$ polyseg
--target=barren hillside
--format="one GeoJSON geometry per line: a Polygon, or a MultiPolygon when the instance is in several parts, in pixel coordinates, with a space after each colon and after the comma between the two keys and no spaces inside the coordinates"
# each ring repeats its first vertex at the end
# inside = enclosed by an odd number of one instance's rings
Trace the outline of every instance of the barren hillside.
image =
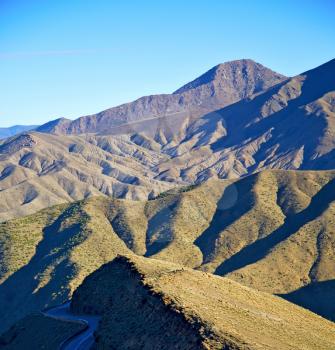
{"type": "Polygon", "coordinates": [[[103,111],[97,114],[82,117],[72,121],[62,118],[48,123],[39,127],[37,131],[64,134],[101,133],[108,133],[112,127],[123,125],[133,122],[149,119],[172,116],[177,114],[184,117],[192,115],[193,117],[200,116],[207,112],[221,108],[266,89],[283,81],[286,77],[267,68],[249,59],[243,59],[217,65],[210,70],[199,77],[194,81],[185,85],[172,94],[145,96],[135,101],[103,111]]]}
{"type": "Polygon", "coordinates": [[[335,70],[335,60],[297,76],[286,80],[281,76],[251,61],[243,60],[220,65],[168,97],[164,103],[157,102],[155,97],[146,98],[145,102],[136,102],[109,110],[93,117],[84,117],[72,122],[52,122],[40,129],[43,133],[28,133],[4,140],[0,146],[0,188],[2,200],[0,204],[0,221],[32,213],[51,205],[78,200],[102,193],[115,198],[142,199],[152,198],[172,187],[198,184],[210,178],[235,179],[267,169],[280,169],[321,170],[334,168],[335,102],[335,82],[333,78],[335,70]],[[170,99],[180,99],[184,93],[194,102],[187,104],[181,103],[183,110],[176,109],[170,99]],[[83,132],[87,134],[75,135],[83,132]]]}
{"type": "Polygon", "coordinates": [[[272,170],[249,176],[237,181],[213,179],[193,188],[174,190],[161,194],[157,199],[146,201],[117,200],[104,197],[95,197],[78,202],[54,207],[29,216],[9,221],[0,225],[0,307],[3,311],[3,328],[30,312],[66,301],[86,276],[119,254],[136,254],[172,262],[228,277],[248,286],[264,291],[279,294],[330,319],[335,320],[335,310],[329,301],[334,297],[335,262],[333,253],[335,241],[334,229],[335,171],[286,171],[272,170]]]}

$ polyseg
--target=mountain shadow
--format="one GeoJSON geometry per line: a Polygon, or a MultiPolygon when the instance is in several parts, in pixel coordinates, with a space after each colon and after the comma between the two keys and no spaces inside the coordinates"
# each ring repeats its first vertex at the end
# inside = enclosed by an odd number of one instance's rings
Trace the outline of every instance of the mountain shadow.
{"type": "Polygon", "coordinates": [[[289,301],[301,306],[314,312],[322,316],[323,317],[335,322],[335,280],[327,280],[329,281],[316,282],[306,286],[300,288],[290,293],[284,294],[279,294],[279,296],[289,301]]]}
{"type": "Polygon", "coordinates": [[[175,211],[177,207],[177,200],[174,198],[166,207],[156,213],[148,222],[147,230],[146,235],[146,252],[144,255],[145,257],[149,257],[157,253],[167,247],[173,240],[173,231],[171,228],[171,220],[175,211]]]}
{"type": "Polygon", "coordinates": [[[224,275],[254,263],[266,256],[274,246],[285,240],[300,229],[302,226],[320,216],[333,200],[333,195],[335,192],[335,179],[332,179],[313,197],[308,207],[294,216],[287,217],[283,225],[269,235],[264,238],[260,239],[246,247],[225,261],[216,269],[215,274],[224,275]]]}
{"type": "Polygon", "coordinates": [[[35,254],[27,264],[8,277],[0,286],[0,310],[7,310],[2,313],[1,318],[0,333],[8,327],[14,322],[20,318],[34,311],[40,310],[46,307],[62,303],[69,298],[70,292],[69,283],[77,273],[75,264],[70,259],[70,253],[72,249],[86,238],[86,232],[82,229],[82,225],[85,220],[85,214],[78,209],[78,205],[76,202],[67,209],[49,226],[43,230],[43,237],[36,248],[35,254]],[[77,216],[78,221],[73,219],[73,215],[77,216]],[[50,303],[45,304],[45,300],[50,300],[50,303]],[[67,226],[64,222],[68,219],[67,226]]]}
{"type": "Polygon", "coordinates": [[[254,203],[254,198],[252,194],[252,189],[256,180],[256,176],[251,176],[242,180],[238,183],[234,183],[230,185],[224,190],[223,194],[217,204],[217,208],[209,226],[194,242],[199,248],[203,255],[203,263],[209,262],[211,255],[215,249],[215,243],[221,232],[225,230],[226,228],[237,220],[252,208],[254,203]]]}

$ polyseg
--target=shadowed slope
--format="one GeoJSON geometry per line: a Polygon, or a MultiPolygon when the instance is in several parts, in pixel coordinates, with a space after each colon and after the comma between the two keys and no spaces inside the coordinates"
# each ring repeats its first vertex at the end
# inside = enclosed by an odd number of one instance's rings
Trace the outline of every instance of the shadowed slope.
{"type": "Polygon", "coordinates": [[[251,210],[256,200],[253,198],[252,189],[255,183],[256,179],[255,177],[249,177],[239,182],[231,184],[225,188],[222,196],[217,204],[217,208],[210,225],[197,239],[195,243],[201,250],[203,254],[203,263],[210,261],[212,255],[216,248],[216,242],[221,232],[225,231],[227,227],[240,218],[249,211],[251,210]],[[240,203],[236,205],[236,200],[240,203]]]}
{"type": "Polygon", "coordinates": [[[36,227],[34,217],[27,217],[28,222],[27,229],[31,226],[39,237],[38,241],[31,240],[31,231],[16,232],[16,228],[3,224],[0,231],[9,237],[4,240],[5,245],[0,247],[5,269],[0,290],[0,307],[2,311],[1,331],[9,326],[12,322],[31,312],[62,303],[69,299],[73,291],[88,274],[92,272],[104,263],[114,258],[116,254],[121,252],[126,253],[130,252],[124,243],[114,232],[107,219],[104,215],[104,203],[92,200],[88,202],[82,202],[71,204],[60,212],[55,209],[53,213],[47,210],[40,216],[54,215],[54,218],[49,225],[36,227]],[[24,250],[16,249],[6,249],[6,244],[10,247],[23,245],[24,250]]]}
{"type": "Polygon", "coordinates": [[[0,253],[1,277],[0,292],[4,317],[2,325],[10,324],[17,318],[48,305],[65,301],[86,276],[104,263],[114,258],[116,254],[132,253],[172,262],[210,272],[222,273],[223,269],[229,278],[256,289],[278,294],[287,294],[307,285],[335,279],[334,236],[335,210],[334,171],[271,171],[258,173],[237,181],[212,179],[198,186],[165,192],[156,199],[143,202],[94,197],[83,201],[46,210],[34,215],[0,224],[0,253]]]}
{"type": "Polygon", "coordinates": [[[330,280],[328,281],[316,282],[304,287],[302,287],[290,293],[279,295],[287,300],[306,308],[320,315],[333,321],[335,321],[335,307],[334,303],[335,293],[335,280],[330,280]]]}
{"type": "Polygon", "coordinates": [[[179,89],[173,94],[145,96],[133,102],[112,108],[93,115],[82,117],[73,121],[60,119],[39,127],[37,131],[44,132],[53,132],[62,134],[103,133],[107,132],[110,128],[138,121],[168,116],[180,113],[185,116],[190,115],[198,116],[215,109],[221,108],[242,99],[255,93],[261,91],[286,79],[286,77],[271,70],[251,60],[236,60],[238,61],[227,62],[217,66],[197,79],[196,83],[192,82],[179,89]]]}
{"type": "Polygon", "coordinates": [[[316,313],[334,322],[335,320],[335,307],[333,301],[335,297],[335,280],[327,280],[329,281],[316,282],[306,286],[298,289],[290,293],[284,294],[280,294],[280,296],[289,301],[299,305],[316,313]]]}
{"type": "Polygon", "coordinates": [[[305,225],[319,217],[334,200],[335,186],[335,179],[333,179],[320,190],[312,199],[308,207],[294,216],[286,219],[284,224],[276,230],[266,237],[258,240],[254,243],[241,250],[241,251],[230,258],[217,268],[215,272],[220,275],[224,275],[250,264],[254,263],[263,258],[269,253],[274,246],[287,239],[305,225]]]}
{"type": "Polygon", "coordinates": [[[42,131],[58,134],[30,133],[6,140],[0,146],[0,189],[3,200],[0,204],[0,221],[32,213],[51,205],[77,200],[100,194],[121,198],[141,200],[152,198],[174,186],[199,184],[210,178],[238,178],[267,169],[335,169],[334,157],[335,137],[335,59],[295,77],[286,79],[249,60],[242,60],[220,65],[185,87],[181,94],[146,97],[132,103],[74,121],[61,120],[48,123],[42,131]]]}
{"type": "Polygon", "coordinates": [[[15,350],[38,349],[59,350],[64,342],[65,341],[72,336],[85,329],[85,325],[78,322],[74,322],[54,319],[54,318],[47,317],[39,313],[36,313],[28,316],[19,321],[5,333],[0,338],[0,347],[4,350],[15,350]]]}
{"type": "Polygon", "coordinates": [[[117,258],[88,277],[73,295],[71,307],[74,312],[88,312],[103,315],[96,334],[96,348],[136,349],[140,348],[155,349],[225,349],[230,350],[283,349],[332,349],[335,339],[335,325],[310,312],[269,294],[258,292],[226,279],[158,260],[130,256],[117,258]]]}

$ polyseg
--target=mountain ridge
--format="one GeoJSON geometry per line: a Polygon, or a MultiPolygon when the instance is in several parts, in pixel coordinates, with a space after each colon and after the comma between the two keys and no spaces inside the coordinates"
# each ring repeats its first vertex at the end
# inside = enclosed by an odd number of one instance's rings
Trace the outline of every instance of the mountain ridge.
{"type": "Polygon", "coordinates": [[[3,312],[2,324],[4,328],[28,313],[65,302],[86,276],[118,255],[138,255],[174,263],[191,268],[225,276],[239,283],[264,292],[280,295],[331,320],[335,320],[335,309],[331,301],[334,297],[335,264],[333,250],[335,239],[333,228],[335,213],[335,171],[299,171],[267,170],[238,180],[226,180],[212,179],[200,185],[168,191],[149,201],[135,201],[102,197],[93,197],[77,202],[55,206],[29,216],[8,221],[0,224],[0,308],[3,312]],[[250,261],[250,252],[255,252],[254,260],[250,261]]]}
{"type": "MultiPolygon", "coordinates": [[[[210,83],[214,83],[213,88],[214,92],[216,87],[221,87],[227,83],[227,76],[233,75],[234,81],[236,82],[238,74],[242,74],[242,78],[252,77],[255,81],[255,88],[252,92],[252,94],[265,90],[270,86],[267,82],[267,77],[271,79],[278,78],[279,80],[288,78],[281,74],[277,73],[257,62],[251,59],[240,59],[218,64],[197,78],[173,92],[173,94],[180,94],[186,91],[191,90],[210,83]]],[[[246,92],[244,95],[242,94],[240,99],[247,97],[250,93],[246,92]]]]}
{"type": "MultiPolygon", "coordinates": [[[[259,92],[222,108],[208,112],[208,108],[217,107],[216,100],[204,108],[197,106],[197,110],[185,111],[167,116],[138,120],[139,114],[128,118],[126,108],[124,117],[113,126],[103,123],[104,118],[110,119],[108,115],[96,116],[91,120],[92,131],[102,127],[99,133],[73,134],[32,132],[3,141],[0,148],[0,186],[3,201],[0,205],[0,221],[18,216],[32,213],[47,206],[99,194],[121,198],[136,199],[152,198],[172,187],[198,184],[212,177],[234,179],[269,169],[325,170],[335,168],[335,83],[332,77],[335,72],[335,59],[314,69],[270,87],[265,91],[259,92]],[[27,146],[21,141],[23,137],[39,140],[27,146]],[[126,120],[134,118],[131,122],[126,120]]],[[[50,131],[64,123],[64,133],[72,122],[63,119],[44,126],[50,131]]],[[[147,108],[161,108],[158,99],[151,103],[149,96],[146,100],[147,108]]],[[[86,126],[80,118],[78,132],[86,126]]],[[[186,91],[187,95],[193,93],[197,88],[186,91]]]]}
{"type": "Polygon", "coordinates": [[[13,125],[15,126],[7,127],[0,127],[0,140],[3,139],[10,137],[11,137],[17,134],[35,129],[39,126],[37,125],[13,125]]]}
{"type": "Polygon", "coordinates": [[[0,141],[0,309],[2,313],[0,332],[12,326],[0,339],[0,346],[8,345],[10,349],[26,342],[37,327],[39,331],[32,343],[45,343],[45,333],[39,329],[44,320],[46,333],[53,325],[60,330],[54,348],[79,327],[73,324],[69,330],[62,320],[52,320],[36,312],[71,300],[72,313],[101,314],[101,321],[95,333],[96,348],[160,348],[252,350],[271,349],[332,349],[335,339],[335,258],[335,59],[293,77],[286,77],[248,59],[219,64],[171,94],[144,96],[132,102],[73,120],[58,118],[30,131],[24,131],[0,141]]]}
{"type": "Polygon", "coordinates": [[[102,319],[96,335],[96,349],[115,347],[123,349],[132,349],[144,347],[170,349],[176,346],[185,349],[234,349],[238,350],[247,349],[289,349],[293,347],[299,349],[331,349],[333,342],[333,330],[335,326],[332,322],[325,322],[311,313],[276,297],[244,287],[233,281],[162,261],[131,256],[119,256],[110,263],[102,267],[86,279],[73,295],[71,307],[74,312],[86,312],[102,314],[102,319]],[[320,332],[324,332],[324,336],[320,337],[320,332]],[[289,333],[287,327],[290,323],[289,333]]]}
{"type": "Polygon", "coordinates": [[[183,92],[179,93],[144,96],[132,102],[120,105],[89,116],[84,116],[72,121],[61,119],[52,122],[53,126],[48,123],[39,127],[36,131],[45,132],[53,132],[63,134],[75,134],[89,132],[104,132],[108,127],[119,126],[128,122],[137,121],[148,118],[160,117],[176,113],[193,113],[196,115],[220,108],[252,94],[262,88],[264,89],[286,79],[283,75],[277,73],[251,60],[238,60],[219,65],[211,69],[216,71],[223,68],[228,77],[220,75],[211,80],[216,84],[208,86],[204,83],[198,85],[196,88],[190,89],[182,87],[183,92]]]}

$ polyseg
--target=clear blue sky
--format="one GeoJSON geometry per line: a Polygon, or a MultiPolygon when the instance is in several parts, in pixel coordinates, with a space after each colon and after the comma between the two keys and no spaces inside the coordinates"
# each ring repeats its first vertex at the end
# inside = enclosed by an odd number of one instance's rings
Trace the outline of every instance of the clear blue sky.
{"type": "Polygon", "coordinates": [[[74,118],[99,111],[134,99],[143,95],[172,92],[183,84],[193,79],[218,63],[239,58],[251,58],[283,74],[294,75],[319,65],[335,57],[335,0],[283,0],[279,1],[251,0],[154,1],[68,0],[0,0],[0,127],[16,124],[38,124],[60,117],[74,118]]]}

